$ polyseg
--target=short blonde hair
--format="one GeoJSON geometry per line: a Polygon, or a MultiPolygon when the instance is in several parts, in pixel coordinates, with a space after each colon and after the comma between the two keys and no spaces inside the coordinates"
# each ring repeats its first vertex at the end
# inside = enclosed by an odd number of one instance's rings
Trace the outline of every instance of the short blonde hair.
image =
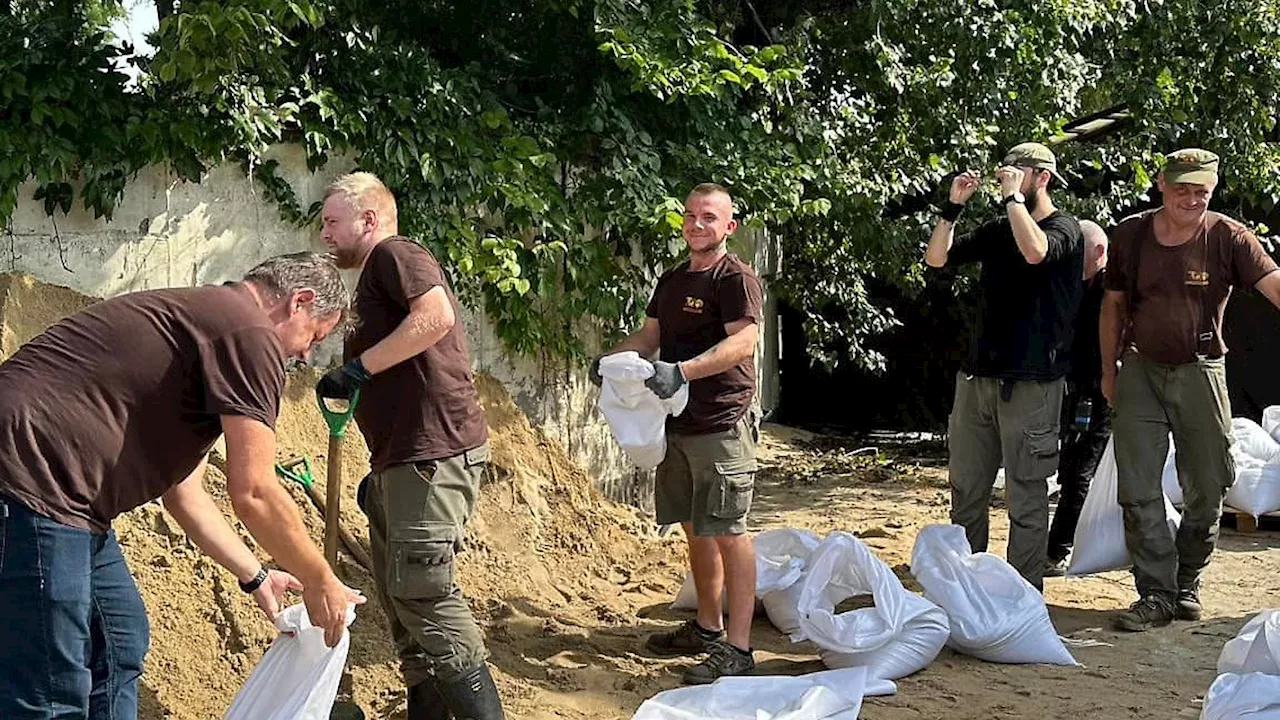
{"type": "Polygon", "coordinates": [[[394,231],[398,228],[398,212],[395,197],[380,179],[374,174],[362,171],[345,174],[335,179],[327,188],[324,195],[325,200],[334,195],[341,195],[348,200],[357,211],[375,210],[388,228],[394,231]]]}

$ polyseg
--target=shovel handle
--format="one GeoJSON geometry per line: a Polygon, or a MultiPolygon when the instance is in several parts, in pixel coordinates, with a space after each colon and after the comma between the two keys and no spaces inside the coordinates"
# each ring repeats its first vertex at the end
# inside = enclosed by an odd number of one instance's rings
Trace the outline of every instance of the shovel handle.
{"type": "Polygon", "coordinates": [[[344,437],[346,427],[352,417],[359,399],[360,391],[356,389],[349,401],[345,411],[339,411],[329,408],[325,398],[317,395],[317,400],[320,412],[330,430],[330,437],[344,437]]]}
{"type": "Polygon", "coordinates": [[[329,439],[326,496],[324,550],[326,559],[331,569],[336,573],[337,569],[337,551],[340,540],[341,467],[343,438],[340,434],[335,435],[331,434],[329,439]]]}

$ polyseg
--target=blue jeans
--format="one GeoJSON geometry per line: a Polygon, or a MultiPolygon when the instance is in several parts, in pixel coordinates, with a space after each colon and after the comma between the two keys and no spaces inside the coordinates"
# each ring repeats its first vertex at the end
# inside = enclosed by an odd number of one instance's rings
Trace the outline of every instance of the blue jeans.
{"type": "Polygon", "coordinates": [[[49,720],[74,718],[88,720],[136,720],[138,708],[137,684],[149,642],[149,627],[144,606],[113,532],[99,534],[62,524],[34,513],[10,498],[0,495],[0,718],[7,720],[49,720]]]}

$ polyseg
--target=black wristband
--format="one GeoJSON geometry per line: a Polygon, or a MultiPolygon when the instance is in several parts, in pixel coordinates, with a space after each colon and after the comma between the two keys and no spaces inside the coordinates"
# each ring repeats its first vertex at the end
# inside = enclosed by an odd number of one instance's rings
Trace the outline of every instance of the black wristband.
{"type": "Polygon", "coordinates": [[[939,213],[940,218],[950,223],[954,224],[962,214],[965,206],[963,204],[951,202],[948,200],[943,206],[939,213]]]}
{"type": "Polygon", "coordinates": [[[268,572],[264,565],[259,571],[249,582],[239,582],[239,586],[242,591],[246,593],[252,593],[258,589],[268,577],[268,572]]]}

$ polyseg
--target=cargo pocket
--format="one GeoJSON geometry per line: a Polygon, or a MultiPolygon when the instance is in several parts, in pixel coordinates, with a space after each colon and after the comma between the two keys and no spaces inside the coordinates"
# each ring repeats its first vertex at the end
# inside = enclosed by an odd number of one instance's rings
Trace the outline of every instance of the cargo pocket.
{"type": "Polygon", "coordinates": [[[430,599],[443,597],[452,592],[454,584],[454,564],[457,535],[456,529],[449,525],[437,527],[402,528],[397,530],[388,544],[390,576],[388,580],[388,592],[391,596],[402,599],[430,599]]]}
{"type": "Polygon", "coordinates": [[[715,463],[718,480],[712,485],[708,506],[709,515],[721,519],[736,519],[744,516],[749,511],[753,496],[755,474],[757,470],[757,464],[754,458],[740,458],[715,463]]]}
{"type": "Polygon", "coordinates": [[[1049,477],[1058,470],[1059,454],[1059,441],[1057,429],[1052,427],[1046,428],[1028,428],[1024,430],[1022,461],[1022,467],[1019,476],[1025,479],[1039,479],[1049,477]]]}

